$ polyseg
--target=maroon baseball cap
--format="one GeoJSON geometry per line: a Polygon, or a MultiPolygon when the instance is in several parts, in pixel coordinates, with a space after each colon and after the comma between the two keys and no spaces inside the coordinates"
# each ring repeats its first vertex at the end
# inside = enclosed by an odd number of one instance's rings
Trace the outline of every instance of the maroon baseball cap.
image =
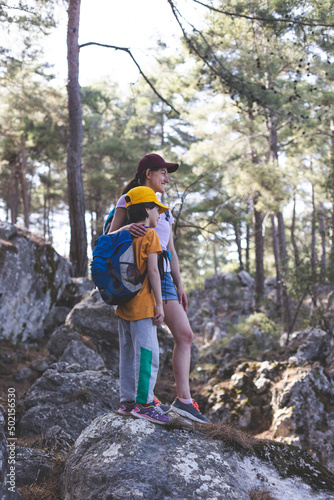
{"type": "Polygon", "coordinates": [[[148,169],[153,169],[166,168],[169,173],[175,172],[179,168],[179,164],[175,163],[167,163],[160,155],[156,154],[146,154],[139,162],[137,168],[136,174],[140,176],[142,173],[148,169]]]}

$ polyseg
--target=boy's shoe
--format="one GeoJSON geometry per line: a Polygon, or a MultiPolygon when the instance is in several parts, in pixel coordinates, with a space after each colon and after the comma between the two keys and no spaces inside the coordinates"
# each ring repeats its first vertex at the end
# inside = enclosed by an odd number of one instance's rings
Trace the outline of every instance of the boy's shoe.
{"type": "Polygon", "coordinates": [[[155,404],[155,405],[159,407],[163,412],[164,414],[168,413],[171,409],[171,406],[169,405],[162,404],[160,400],[158,400],[155,396],[153,400],[155,404]]]}
{"type": "Polygon", "coordinates": [[[211,423],[200,411],[197,403],[193,399],[191,403],[182,403],[177,397],[172,404],[172,408],[171,409],[182,416],[201,423],[211,423]]]}
{"type": "Polygon", "coordinates": [[[117,411],[118,414],[126,415],[130,415],[136,404],[135,402],[131,402],[131,403],[124,401],[123,401],[117,411]]]}
{"type": "Polygon", "coordinates": [[[168,423],[172,420],[166,416],[160,408],[161,407],[156,405],[153,400],[149,406],[144,406],[138,403],[137,402],[135,407],[131,413],[134,417],[145,419],[158,424],[163,425],[168,423]]]}

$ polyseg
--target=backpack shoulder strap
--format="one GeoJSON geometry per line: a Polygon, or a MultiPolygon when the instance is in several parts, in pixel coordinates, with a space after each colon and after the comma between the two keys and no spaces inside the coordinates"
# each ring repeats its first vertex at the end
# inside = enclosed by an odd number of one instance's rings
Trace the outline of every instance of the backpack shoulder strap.
{"type": "Polygon", "coordinates": [[[115,214],[116,207],[114,207],[110,212],[106,220],[105,221],[103,229],[103,234],[108,234],[112,220],[115,214]]]}

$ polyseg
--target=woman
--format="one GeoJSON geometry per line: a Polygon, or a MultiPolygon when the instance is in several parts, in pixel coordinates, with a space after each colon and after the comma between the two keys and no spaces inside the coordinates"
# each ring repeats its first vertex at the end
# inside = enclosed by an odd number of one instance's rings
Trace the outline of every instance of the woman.
{"type": "MultiPolygon", "coordinates": [[[[191,347],[194,336],[187,315],[187,298],[181,281],[178,258],[175,250],[171,228],[173,221],[172,215],[169,211],[161,215],[156,228],[164,254],[170,257],[163,260],[164,274],[162,281],[162,295],[164,303],[165,322],[172,334],[175,342],[172,359],[173,371],[176,383],[177,396],[172,405],[173,410],[181,415],[202,423],[210,422],[200,413],[197,403],[192,399],[189,384],[189,377],[191,353],[191,347]]],[[[139,161],[135,177],[125,188],[116,206],[115,214],[111,224],[109,232],[115,231],[121,228],[128,229],[132,236],[138,237],[144,235],[146,230],[143,225],[134,223],[126,226],[127,216],[125,200],[125,194],[131,189],[138,186],[146,186],[151,188],[155,193],[165,193],[165,185],[169,182],[168,174],[176,171],[180,166],[176,163],[168,163],[160,156],[156,154],[148,154],[139,161]]]]}

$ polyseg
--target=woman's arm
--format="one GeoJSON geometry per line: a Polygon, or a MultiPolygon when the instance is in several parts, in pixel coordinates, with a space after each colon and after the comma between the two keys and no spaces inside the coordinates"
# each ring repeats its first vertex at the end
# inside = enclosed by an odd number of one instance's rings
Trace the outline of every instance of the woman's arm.
{"type": "Polygon", "coordinates": [[[127,212],[126,208],[118,207],[120,208],[116,208],[115,213],[112,220],[109,231],[109,233],[114,232],[122,228],[124,229],[124,227],[127,221],[127,212]]]}
{"type": "Polygon", "coordinates": [[[187,298],[184,290],[182,282],[180,273],[178,256],[177,255],[174,244],[172,231],[171,230],[169,241],[167,247],[172,256],[171,259],[171,273],[175,286],[176,286],[179,299],[179,302],[183,307],[186,313],[187,312],[188,304],[187,298]]]}
{"type": "Polygon", "coordinates": [[[162,298],[161,285],[160,274],[158,268],[158,253],[152,253],[148,254],[148,258],[147,265],[149,281],[153,291],[155,297],[156,303],[156,313],[153,319],[153,324],[157,326],[161,324],[164,318],[164,314],[162,298]]]}
{"type": "Polygon", "coordinates": [[[143,224],[139,224],[135,223],[129,224],[126,225],[127,219],[127,212],[126,208],[120,207],[116,208],[114,216],[112,220],[108,234],[116,233],[122,230],[128,230],[132,236],[137,237],[142,236],[146,234],[146,229],[143,224]]]}

